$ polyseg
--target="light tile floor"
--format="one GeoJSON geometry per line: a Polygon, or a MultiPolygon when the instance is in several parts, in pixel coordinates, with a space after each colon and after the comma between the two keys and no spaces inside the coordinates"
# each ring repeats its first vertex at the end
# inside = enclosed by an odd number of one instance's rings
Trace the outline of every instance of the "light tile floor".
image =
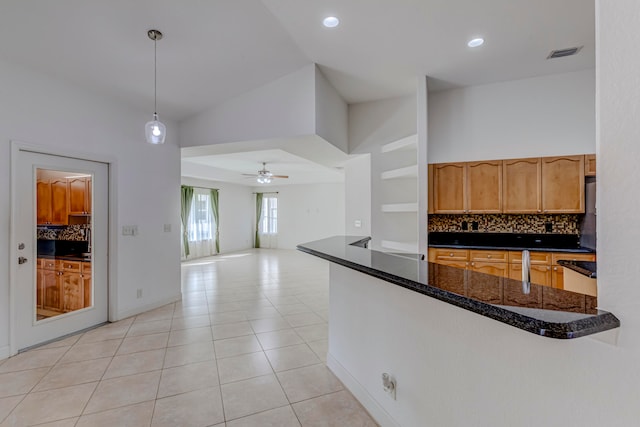
{"type": "Polygon", "coordinates": [[[295,251],[273,250],[252,250],[182,263],[182,301],[52,343],[0,361],[0,427],[37,425],[53,427],[148,426],[206,426],[247,427],[329,426],[352,427],[378,425],[326,367],[328,304],[328,263],[295,251]]]}

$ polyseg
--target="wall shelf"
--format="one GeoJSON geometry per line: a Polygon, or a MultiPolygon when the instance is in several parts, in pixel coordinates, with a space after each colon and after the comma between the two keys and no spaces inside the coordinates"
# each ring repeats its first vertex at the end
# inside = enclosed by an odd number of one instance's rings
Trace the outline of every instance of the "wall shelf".
{"type": "Polygon", "coordinates": [[[413,165],[409,166],[392,170],[386,171],[381,174],[381,179],[386,180],[392,179],[409,178],[417,178],[418,174],[418,165],[413,165]]]}
{"type": "Polygon", "coordinates": [[[394,204],[385,204],[381,205],[382,212],[386,212],[390,213],[397,212],[418,212],[418,203],[396,203],[394,204]]]}
{"type": "Polygon", "coordinates": [[[417,138],[417,134],[414,134],[407,137],[403,138],[399,140],[388,143],[381,146],[381,152],[385,153],[393,151],[404,150],[417,149],[417,144],[418,140],[417,138]]]}

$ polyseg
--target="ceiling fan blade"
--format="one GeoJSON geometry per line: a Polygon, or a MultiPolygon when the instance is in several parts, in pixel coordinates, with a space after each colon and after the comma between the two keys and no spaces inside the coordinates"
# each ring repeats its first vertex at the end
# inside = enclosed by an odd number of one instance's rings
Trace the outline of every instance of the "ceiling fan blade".
{"type": "Polygon", "coordinates": [[[289,176],[281,175],[272,175],[273,178],[289,178],[289,176]]]}
{"type": "Polygon", "coordinates": [[[246,176],[253,177],[257,177],[260,175],[254,174],[246,174],[244,173],[241,175],[246,176]]]}

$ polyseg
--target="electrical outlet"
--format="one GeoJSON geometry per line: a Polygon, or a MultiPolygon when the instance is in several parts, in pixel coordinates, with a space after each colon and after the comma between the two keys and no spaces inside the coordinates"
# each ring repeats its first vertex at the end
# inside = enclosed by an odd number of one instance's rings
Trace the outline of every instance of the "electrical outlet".
{"type": "Polygon", "coordinates": [[[166,233],[171,232],[171,224],[164,224],[164,232],[166,233]]]}
{"type": "Polygon", "coordinates": [[[551,222],[545,222],[545,232],[550,233],[553,231],[553,223],[551,222]]]}
{"type": "Polygon", "coordinates": [[[143,292],[144,291],[140,288],[138,288],[136,294],[136,298],[138,299],[142,298],[143,292]]]}
{"type": "Polygon", "coordinates": [[[479,225],[477,221],[472,221],[472,230],[474,231],[478,231],[479,227],[479,225]]]}
{"type": "Polygon", "coordinates": [[[467,221],[462,221],[461,224],[461,228],[463,231],[467,231],[468,229],[468,225],[467,221]]]}
{"type": "Polygon", "coordinates": [[[126,226],[122,226],[122,235],[125,236],[134,236],[138,234],[138,230],[137,225],[124,225],[126,226]]]}

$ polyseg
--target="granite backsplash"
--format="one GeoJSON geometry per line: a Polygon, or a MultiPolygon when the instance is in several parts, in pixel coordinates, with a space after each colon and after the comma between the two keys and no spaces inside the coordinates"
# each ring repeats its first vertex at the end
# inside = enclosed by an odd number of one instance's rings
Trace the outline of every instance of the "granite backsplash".
{"type": "Polygon", "coordinates": [[[456,232],[463,231],[462,224],[465,220],[468,225],[468,230],[472,229],[472,222],[478,222],[478,232],[523,233],[543,233],[550,232],[558,234],[580,234],[580,214],[549,214],[545,215],[527,214],[518,215],[514,214],[473,214],[451,215],[434,214],[428,216],[428,232],[456,232]],[[546,223],[551,223],[551,232],[546,229],[546,223]]]}
{"type": "Polygon", "coordinates": [[[39,226],[37,229],[37,240],[55,240],[78,241],[87,241],[87,236],[86,229],[90,229],[91,225],[89,224],[79,224],[81,225],[58,226],[39,226]]]}

